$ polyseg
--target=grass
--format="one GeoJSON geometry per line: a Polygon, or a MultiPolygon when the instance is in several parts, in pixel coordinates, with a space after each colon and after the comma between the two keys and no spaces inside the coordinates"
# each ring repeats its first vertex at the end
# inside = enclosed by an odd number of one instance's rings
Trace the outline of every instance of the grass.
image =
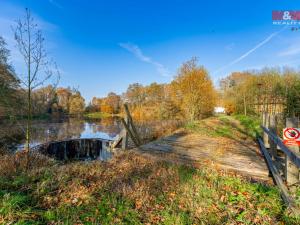
{"type": "MultiPolygon", "coordinates": [[[[260,183],[253,183],[241,177],[231,174],[226,174],[211,168],[187,166],[167,162],[129,151],[116,156],[113,160],[105,163],[97,162],[75,162],[67,164],[60,164],[54,161],[47,162],[42,158],[43,163],[26,171],[19,170],[19,172],[8,171],[4,163],[0,164],[0,220],[0,224],[173,224],[263,224],[298,224],[296,220],[287,216],[285,209],[277,188],[260,183]]],[[[35,163],[38,163],[39,159],[35,157],[35,163]]],[[[10,163],[6,159],[6,165],[10,163]]]]}
{"type": "MultiPolygon", "coordinates": [[[[210,120],[204,120],[188,122],[188,123],[183,127],[189,131],[206,135],[213,137],[232,137],[233,135],[232,128],[230,124],[226,123],[221,123],[223,120],[219,118],[215,118],[217,119],[215,120],[218,124],[211,123],[211,118],[208,119],[210,120]]],[[[227,118],[223,118],[226,119],[226,122],[227,122],[227,118]]]]}
{"type": "Polygon", "coordinates": [[[193,131],[191,132],[201,133],[214,137],[222,137],[226,136],[228,137],[232,136],[232,132],[228,126],[222,126],[215,128],[209,127],[202,121],[193,121],[195,122],[190,122],[186,124],[185,128],[188,130],[193,131]]]}
{"type": "Polygon", "coordinates": [[[110,117],[115,116],[115,115],[107,113],[101,112],[95,112],[93,113],[87,113],[83,115],[85,118],[94,119],[98,119],[110,117]]]}
{"type": "Polygon", "coordinates": [[[222,115],[212,118],[205,119],[203,120],[190,122],[185,125],[185,129],[189,131],[194,132],[213,137],[224,137],[233,138],[236,136],[244,136],[244,138],[250,137],[254,139],[261,135],[262,131],[260,127],[260,122],[258,118],[241,115],[228,116],[222,115]]]}
{"type": "Polygon", "coordinates": [[[234,118],[238,120],[245,129],[245,130],[249,136],[250,136],[253,138],[257,138],[257,137],[262,135],[262,130],[260,127],[260,121],[258,117],[254,116],[236,115],[234,115],[234,118]]]}

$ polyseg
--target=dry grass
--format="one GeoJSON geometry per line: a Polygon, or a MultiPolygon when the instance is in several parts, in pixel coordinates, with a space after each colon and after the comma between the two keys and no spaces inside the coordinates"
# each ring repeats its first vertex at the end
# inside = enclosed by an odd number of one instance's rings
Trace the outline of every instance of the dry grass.
{"type": "Polygon", "coordinates": [[[0,171],[9,170],[13,172],[1,174],[0,185],[0,223],[5,224],[11,223],[28,224],[236,224],[256,222],[258,224],[277,224],[288,219],[285,215],[280,197],[276,188],[257,183],[253,184],[243,179],[206,168],[198,168],[165,162],[147,155],[142,155],[128,151],[119,154],[109,162],[76,162],[65,164],[56,163],[52,160],[44,158],[34,159],[38,166],[32,166],[26,170],[13,170],[13,163],[0,164],[0,171]]]}
{"type": "Polygon", "coordinates": [[[33,169],[37,169],[46,167],[51,165],[55,163],[55,161],[46,156],[41,154],[37,152],[30,152],[28,153],[24,151],[19,151],[15,153],[8,153],[4,151],[3,152],[3,153],[0,157],[0,176],[9,177],[10,177],[18,173],[33,169]]]}
{"type": "Polygon", "coordinates": [[[163,121],[141,121],[137,123],[136,124],[137,129],[140,136],[144,143],[151,141],[163,136],[166,136],[173,133],[176,130],[184,124],[184,122],[180,120],[165,120],[163,121]]]}

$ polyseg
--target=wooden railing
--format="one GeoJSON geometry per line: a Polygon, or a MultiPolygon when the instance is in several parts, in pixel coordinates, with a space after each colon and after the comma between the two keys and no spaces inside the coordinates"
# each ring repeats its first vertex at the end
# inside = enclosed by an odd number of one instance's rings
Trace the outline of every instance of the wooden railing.
{"type": "MultiPolygon", "coordinates": [[[[300,159],[299,154],[296,153],[289,149],[276,134],[274,134],[267,128],[263,126],[261,126],[261,127],[266,134],[267,132],[267,134],[269,138],[273,143],[279,147],[290,160],[293,164],[295,164],[299,169],[300,167],[300,159]]],[[[272,155],[275,159],[276,155],[272,155]]],[[[271,151],[271,155],[273,153],[274,151],[271,151]]]]}
{"type": "MultiPolygon", "coordinates": [[[[284,144],[282,140],[276,133],[276,117],[273,115],[269,116],[267,115],[264,119],[264,123],[261,127],[263,131],[263,138],[258,138],[259,143],[263,154],[274,179],[275,183],[277,184],[281,191],[282,198],[291,210],[298,215],[300,215],[299,212],[300,212],[292,196],[293,192],[296,186],[299,185],[299,176],[300,160],[299,147],[288,147],[284,144]]],[[[298,123],[292,125],[287,122],[287,126],[298,126],[298,123]]],[[[291,121],[288,117],[287,121],[291,121]]]]}

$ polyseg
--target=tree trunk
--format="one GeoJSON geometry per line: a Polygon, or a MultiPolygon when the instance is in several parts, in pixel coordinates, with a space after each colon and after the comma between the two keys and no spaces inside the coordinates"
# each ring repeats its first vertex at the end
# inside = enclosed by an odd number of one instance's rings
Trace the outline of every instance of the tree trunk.
{"type": "Polygon", "coordinates": [[[28,25],[28,66],[28,89],[28,111],[27,120],[26,139],[26,150],[25,150],[27,154],[26,155],[26,169],[28,169],[29,161],[30,142],[31,136],[31,106],[32,108],[31,103],[31,36],[29,24],[30,21],[29,20],[28,14],[27,13],[28,25]]]}
{"type": "Polygon", "coordinates": [[[245,93],[243,93],[243,97],[244,107],[244,115],[247,116],[247,112],[246,101],[245,93]]]}

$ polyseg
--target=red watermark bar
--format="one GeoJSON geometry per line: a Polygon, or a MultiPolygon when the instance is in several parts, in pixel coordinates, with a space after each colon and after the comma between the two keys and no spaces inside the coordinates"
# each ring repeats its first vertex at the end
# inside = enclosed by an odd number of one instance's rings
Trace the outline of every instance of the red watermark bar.
{"type": "Polygon", "coordinates": [[[282,10],[276,11],[278,10],[273,10],[272,13],[272,20],[274,21],[278,20],[282,21],[283,20],[287,20],[300,21],[300,10],[282,10]]]}

